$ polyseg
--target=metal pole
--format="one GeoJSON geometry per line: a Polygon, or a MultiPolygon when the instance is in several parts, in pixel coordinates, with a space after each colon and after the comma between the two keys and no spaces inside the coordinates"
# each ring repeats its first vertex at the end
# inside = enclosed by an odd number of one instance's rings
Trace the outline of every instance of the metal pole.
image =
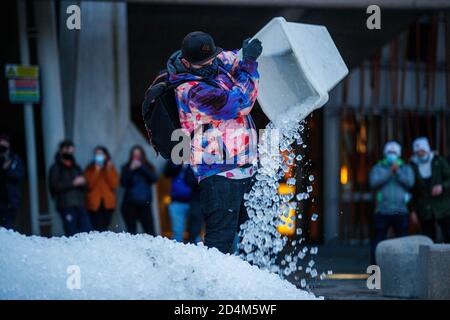
{"type": "MultiPolygon", "coordinates": [[[[29,185],[30,211],[31,217],[31,229],[33,235],[40,235],[39,220],[39,210],[38,187],[37,165],[35,137],[34,118],[34,111],[32,103],[24,103],[24,118],[26,139],[27,161],[27,165],[29,185]]],[[[21,65],[30,65],[27,31],[26,10],[26,5],[25,0],[19,0],[17,4],[18,14],[18,21],[20,44],[21,65]]]]}
{"type": "MultiPolygon", "coordinates": [[[[54,154],[57,148],[59,142],[65,138],[61,80],[60,79],[60,71],[58,45],[56,22],[55,6],[54,1],[34,1],[34,14],[37,33],[37,43],[38,59],[41,70],[41,89],[42,99],[41,110],[44,147],[44,155],[47,173],[54,159],[54,154]]],[[[52,235],[63,235],[61,219],[56,212],[51,196],[47,192],[49,206],[48,208],[52,223],[52,235]]]]}

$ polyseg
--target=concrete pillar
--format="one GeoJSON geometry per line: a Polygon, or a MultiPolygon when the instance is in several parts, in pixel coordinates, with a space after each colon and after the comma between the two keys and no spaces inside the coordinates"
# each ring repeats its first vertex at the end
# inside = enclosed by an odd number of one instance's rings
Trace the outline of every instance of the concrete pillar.
{"type": "Polygon", "coordinates": [[[339,217],[340,213],[339,205],[340,175],[340,155],[339,151],[340,147],[340,142],[339,138],[340,132],[340,120],[338,108],[326,105],[324,108],[323,139],[323,156],[324,161],[323,165],[324,169],[323,175],[324,217],[324,242],[327,243],[333,242],[337,240],[339,236],[339,217]]]}
{"type": "MultiPolygon", "coordinates": [[[[55,14],[55,10],[54,1],[37,1],[33,2],[35,11],[35,20],[37,31],[37,44],[39,65],[41,69],[42,114],[42,116],[45,162],[47,172],[53,162],[58,143],[65,137],[64,130],[64,125],[61,82],[60,73],[58,44],[55,14]]],[[[62,226],[60,218],[55,211],[53,201],[49,195],[49,210],[52,221],[52,231],[53,235],[57,235],[62,234],[62,226]]]]}
{"type": "MultiPolygon", "coordinates": [[[[112,159],[118,170],[127,161],[130,149],[135,143],[143,146],[150,161],[154,163],[158,170],[161,166],[161,160],[156,158],[146,139],[131,121],[130,114],[128,55],[127,3],[103,2],[80,2],[81,16],[81,29],[77,31],[76,42],[69,32],[62,33],[62,42],[61,47],[66,49],[75,46],[76,53],[72,53],[75,63],[74,72],[76,76],[66,81],[73,86],[73,110],[69,109],[65,110],[65,116],[70,118],[66,121],[71,124],[72,131],[68,134],[73,137],[77,150],[76,154],[79,164],[84,167],[91,161],[93,148],[98,145],[104,145],[109,149],[112,155],[112,159]]],[[[112,229],[118,231],[123,230],[123,222],[118,211],[114,216],[112,223],[112,229]]],[[[159,213],[157,207],[154,207],[154,219],[157,233],[159,233],[159,213]]],[[[119,190],[119,204],[123,193],[119,190]]],[[[68,58],[64,63],[71,63],[68,58]]],[[[157,201],[156,193],[153,201],[157,201]]]]}

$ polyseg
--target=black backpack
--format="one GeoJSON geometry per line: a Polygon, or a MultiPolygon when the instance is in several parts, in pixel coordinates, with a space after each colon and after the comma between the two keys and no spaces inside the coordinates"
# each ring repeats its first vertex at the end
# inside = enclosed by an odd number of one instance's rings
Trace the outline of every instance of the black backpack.
{"type": "MultiPolygon", "coordinates": [[[[148,135],[149,141],[157,153],[167,160],[171,159],[171,152],[173,148],[180,141],[171,141],[172,131],[181,128],[178,108],[175,96],[175,90],[179,85],[193,80],[181,80],[175,83],[169,83],[167,70],[163,70],[158,75],[146,91],[144,100],[142,104],[142,115],[148,135]]],[[[214,86],[218,86],[207,79],[200,79],[194,81],[202,81],[214,86]]]]}

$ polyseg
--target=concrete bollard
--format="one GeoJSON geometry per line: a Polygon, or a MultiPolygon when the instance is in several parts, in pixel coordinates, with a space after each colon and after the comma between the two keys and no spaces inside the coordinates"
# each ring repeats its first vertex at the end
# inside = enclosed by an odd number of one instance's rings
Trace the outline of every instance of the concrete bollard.
{"type": "Polygon", "coordinates": [[[379,243],[376,249],[376,260],[381,272],[381,291],[384,296],[407,298],[415,298],[419,296],[418,279],[420,275],[418,271],[418,266],[419,246],[424,245],[432,245],[433,241],[425,236],[416,235],[399,238],[389,239],[379,243]]]}
{"type": "Polygon", "coordinates": [[[450,244],[435,244],[431,245],[421,245],[419,249],[418,265],[419,277],[419,297],[422,299],[435,299],[450,300],[450,244]]]}

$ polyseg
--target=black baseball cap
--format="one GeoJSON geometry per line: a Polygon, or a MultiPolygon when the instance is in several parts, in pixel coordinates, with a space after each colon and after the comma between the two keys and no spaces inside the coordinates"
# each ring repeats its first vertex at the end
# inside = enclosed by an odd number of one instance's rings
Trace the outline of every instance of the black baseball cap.
{"type": "Polygon", "coordinates": [[[208,34],[204,32],[199,31],[195,31],[190,33],[183,39],[181,47],[182,55],[188,62],[195,64],[201,64],[222,52],[222,48],[216,46],[212,37],[208,34]]]}

